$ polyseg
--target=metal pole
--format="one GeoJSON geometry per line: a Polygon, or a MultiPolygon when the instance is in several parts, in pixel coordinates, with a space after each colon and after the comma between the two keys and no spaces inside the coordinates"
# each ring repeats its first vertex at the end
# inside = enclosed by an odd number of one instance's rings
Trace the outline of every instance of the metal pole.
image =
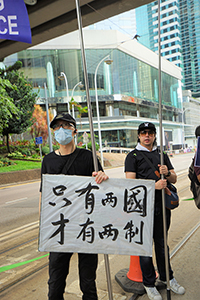
{"type": "Polygon", "coordinates": [[[67,91],[67,97],[68,111],[69,115],[70,113],[70,107],[69,100],[70,102],[69,97],[69,91],[67,78],[65,73],[63,72],[61,72],[61,76],[63,76],[65,80],[66,87],[67,91]]]}
{"type": "Polygon", "coordinates": [[[48,104],[47,92],[46,83],[44,83],[45,97],[46,112],[47,116],[47,123],[48,129],[49,143],[49,147],[51,153],[53,150],[52,141],[51,130],[49,125],[50,125],[49,115],[48,104]]]}
{"type": "Polygon", "coordinates": [[[184,121],[184,113],[188,110],[190,110],[190,108],[186,108],[185,111],[183,108],[182,113],[182,136],[183,144],[182,142],[183,152],[185,148],[185,143],[186,145],[185,140],[185,136],[184,121]]]}
{"type": "Polygon", "coordinates": [[[99,141],[100,149],[101,159],[102,167],[104,167],[103,155],[102,146],[101,132],[100,123],[99,105],[98,101],[97,84],[97,72],[100,65],[105,59],[109,57],[109,55],[108,55],[102,59],[97,66],[95,72],[95,89],[96,105],[97,117],[98,127],[99,141]]]}
{"type": "MultiPolygon", "coordinates": [[[[82,85],[83,86],[81,81],[77,83],[72,90],[71,101],[73,98],[74,91],[77,86],[82,85]]],[[[72,115],[74,119],[75,117],[75,113],[74,104],[72,104],[72,115]]],[[[76,146],[77,144],[77,136],[76,134],[74,138],[75,144],[76,146]]],[[[87,146],[86,144],[86,148],[87,150],[87,146]]]]}
{"type": "MultiPolygon", "coordinates": [[[[84,46],[83,37],[82,26],[82,22],[80,8],[80,1],[76,0],[77,19],[78,21],[79,31],[80,37],[81,49],[83,65],[85,82],[88,109],[88,113],[90,128],[92,147],[92,149],[94,164],[95,171],[98,171],[97,157],[96,154],[96,148],[94,136],[94,132],[92,118],[92,113],[90,97],[89,92],[89,86],[87,70],[86,66],[86,62],[84,46]]],[[[104,254],[105,265],[107,280],[107,281],[109,300],[113,300],[112,289],[110,271],[108,255],[104,254]]]]}
{"type": "Polygon", "coordinates": [[[72,92],[71,98],[73,98],[74,91],[77,86],[82,85],[82,82],[81,81],[79,82],[73,87],[72,92]]]}
{"type": "MultiPolygon", "coordinates": [[[[72,101],[73,97],[74,91],[77,86],[82,85],[83,86],[81,81],[77,83],[74,87],[72,91],[71,99],[72,101]]],[[[75,118],[74,105],[73,103],[72,105],[72,114],[73,118],[75,118]]]]}
{"type": "MultiPolygon", "coordinates": [[[[159,115],[160,135],[160,147],[161,161],[161,165],[165,164],[164,163],[163,152],[163,143],[162,124],[162,104],[161,85],[161,51],[160,22],[160,0],[158,0],[158,33],[159,63],[159,115]]],[[[166,278],[167,284],[167,300],[171,300],[170,286],[169,279],[169,259],[168,255],[167,238],[167,234],[166,217],[165,198],[165,191],[166,190],[162,189],[162,204],[163,224],[163,229],[164,241],[165,261],[166,278]]],[[[164,175],[162,173],[161,175],[161,179],[164,179],[164,175]]]]}
{"type": "Polygon", "coordinates": [[[182,147],[184,152],[185,146],[185,141],[184,126],[184,112],[186,111],[182,110],[182,147]]]}

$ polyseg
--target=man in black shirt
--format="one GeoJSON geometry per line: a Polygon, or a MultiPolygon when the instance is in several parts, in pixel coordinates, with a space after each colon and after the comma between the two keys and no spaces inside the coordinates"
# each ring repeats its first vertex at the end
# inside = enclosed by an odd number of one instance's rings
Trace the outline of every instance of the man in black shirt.
{"type": "MultiPolygon", "coordinates": [[[[54,131],[55,138],[59,144],[59,149],[46,155],[43,160],[41,174],[61,174],[70,175],[91,176],[95,177],[95,181],[99,183],[109,178],[104,172],[98,160],[98,172],[94,172],[93,156],[91,151],[84,149],[76,148],[74,141],[74,137],[77,132],[75,119],[69,114],[63,113],[57,115],[51,122],[50,126],[54,131]]],[[[51,252],[49,258],[49,282],[48,280],[49,287],[48,300],[64,300],[63,295],[65,290],[66,280],[69,270],[69,265],[71,257],[73,253],[65,253],[51,252]]],[[[95,281],[98,258],[97,254],[78,253],[79,265],[80,288],[83,294],[82,299],[85,300],[98,300],[95,281]]],[[[41,193],[42,191],[42,184],[41,186],[41,193]]]]}
{"type": "MultiPolygon", "coordinates": [[[[165,261],[163,227],[162,204],[162,195],[161,190],[167,186],[167,180],[172,183],[176,183],[177,177],[172,165],[166,153],[164,153],[164,165],[160,165],[160,155],[157,149],[155,140],[156,138],[156,129],[154,124],[146,122],[139,125],[138,132],[138,143],[135,149],[128,154],[125,161],[125,166],[126,178],[130,178],[151,179],[155,180],[155,196],[154,219],[154,224],[153,235],[157,265],[160,278],[161,281],[166,283],[165,261]],[[151,167],[148,160],[153,164],[156,169],[156,173],[151,167]],[[160,179],[158,174],[164,174],[165,179],[160,179]],[[146,155],[147,161],[145,158],[146,155]]],[[[156,275],[153,264],[152,257],[140,256],[140,262],[143,278],[143,283],[149,299],[154,300],[162,300],[162,297],[155,287],[156,275]]],[[[177,283],[176,279],[173,276],[173,271],[169,262],[170,289],[178,294],[184,294],[185,289],[177,283]]],[[[167,232],[170,225],[171,211],[166,208],[166,212],[167,232]]],[[[168,251],[168,257],[169,255],[169,249],[168,251]]]]}

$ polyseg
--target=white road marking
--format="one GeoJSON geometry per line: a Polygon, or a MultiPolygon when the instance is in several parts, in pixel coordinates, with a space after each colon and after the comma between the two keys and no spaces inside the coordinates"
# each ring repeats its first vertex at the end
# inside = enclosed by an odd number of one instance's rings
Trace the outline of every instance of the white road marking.
{"type": "Polygon", "coordinates": [[[24,198],[13,200],[6,202],[6,204],[9,204],[22,201],[29,199],[26,197],[24,198]]]}
{"type": "Polygon", "coordinates": [[[0,233],[0,242],[4,240],[2,239],[9,238],[7,237],[11,238],[15,235],[17,234],[21,234],[29,230],[32,230],[38,227],[39,223],[39,221],[35,221],[35,222],[30,223],[14,229],[10,231],[2,233],[1,235],[0,233]]]}

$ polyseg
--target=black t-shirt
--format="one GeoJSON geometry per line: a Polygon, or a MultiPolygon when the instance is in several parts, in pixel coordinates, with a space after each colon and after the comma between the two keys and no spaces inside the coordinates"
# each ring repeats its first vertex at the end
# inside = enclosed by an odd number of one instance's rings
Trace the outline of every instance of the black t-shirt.
{"type": "MultiPolygon", "coordinates": [[[[159,169],[158,164],[162,164],[160,162],[160,154],[157,149],[151,152],[134,149],[134,150],[129,153],[126,158],[125,163],[125,172],[132,172],[136,173],[136,178],[139,179],[151,179],[156,181],[160,180],[159,179],[154,172],[141,153],[142,152],[143,152],[145,156],[149,159],[158,171],[159,171],[159,169]]],[[[161,190],[155,190],[155,205],[157,209],[157,211],[162,209],[161,208],[161,190]]],[[[165,152],[163,156],[164,161],[164,165],[168,166],[168,170],[170,170],[174,169],[169,159],[168,155],[165,152]]]]}
{"type": "MultiPolygon", "coordinates": [[[[92,173],[94,170],[93,156],[91,151],[85,149],[79,148],[74,151],[78,151],[78,154],[69,168],[67,172],[62,172],[64,166],[69,160],[73,159],[74,152],[68,155],[58,155],[54,152],[47,154],[44,158],[42,163],[41,174],[60,174],[71,175],[88,176],[92,176],[92,173]]],[[[103,171],[102,167],[99,161],[98,162],[98,170],[102,170],[103,171]]],[[[40,190],[41,192],[41,188],[40,186],[40,190]]]]}

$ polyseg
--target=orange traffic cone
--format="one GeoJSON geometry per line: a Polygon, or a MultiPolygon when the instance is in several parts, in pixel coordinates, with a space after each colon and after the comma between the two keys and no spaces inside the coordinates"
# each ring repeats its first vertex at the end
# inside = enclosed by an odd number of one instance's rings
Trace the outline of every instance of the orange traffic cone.
{"type": "Polygon", "coordinates": [[[140,265],[139,256],[130,256],[130,263],[129,270],[127,274],[127,277],[131,280],[137,282],[143,282],[142,272],[141,269],[140,265]]]}

